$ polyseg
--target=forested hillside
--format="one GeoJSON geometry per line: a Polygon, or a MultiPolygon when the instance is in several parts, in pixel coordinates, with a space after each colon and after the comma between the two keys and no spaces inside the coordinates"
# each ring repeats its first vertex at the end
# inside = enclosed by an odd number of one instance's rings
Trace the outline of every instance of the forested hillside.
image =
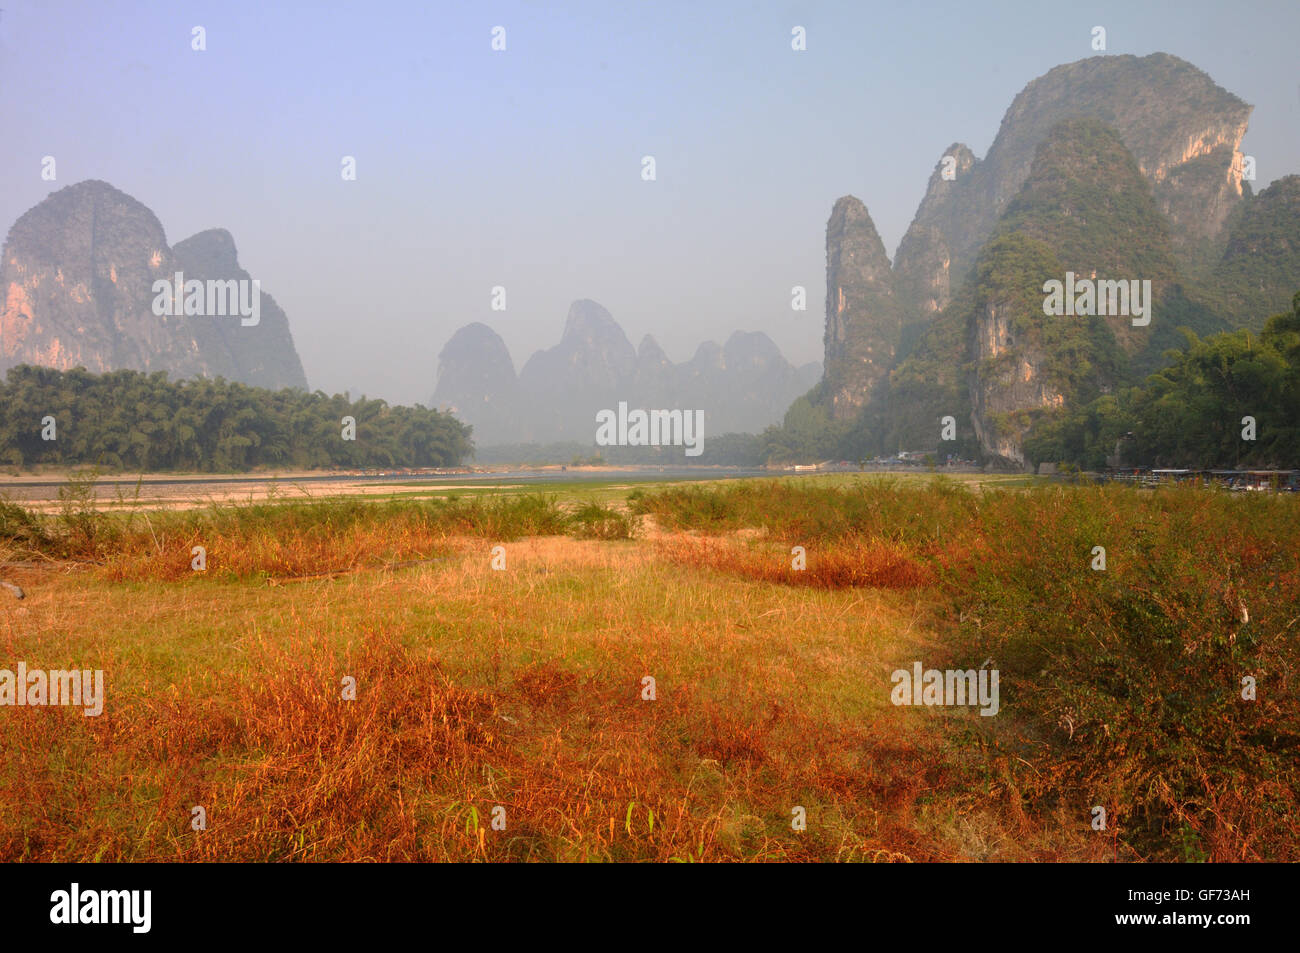
{"type": "Polygon", "coordinates": [[[1272,316],[1258,335],[1244,329],[1200,339],[1193,332],[1185,331],[1186,343],[1169,366],[1150,376],[1144,385],[1101,396],[1042,429],[1026,442],[1026,456],[1033,462],[1067,462],[1090,468],[1102,467],[1118,446],[1123,464],[1195,468],[1245,466],[1300,468],[1300,293],[1295,294],[1290,312],[1272,316]]]}

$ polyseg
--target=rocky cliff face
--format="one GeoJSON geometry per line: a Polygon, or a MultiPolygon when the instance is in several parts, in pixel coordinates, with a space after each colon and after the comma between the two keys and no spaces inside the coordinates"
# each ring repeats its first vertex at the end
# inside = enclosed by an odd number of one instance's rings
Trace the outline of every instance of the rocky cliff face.
{"type": "MultiPolygon", "coordinates": [[[[1028,176],[1037,147],[1055,125],[1070,118],[1095,118],[1114,129],[1151,185],[1156,204],[1169,219],[1175,250],[1190,257],[1218,236],[1230,212],[1242,196],[1240,143],[1253,107],[1216,85],[1208,75],[1177,57],[1157,52],[1148,56],[1098,56],[1058,67],[1028,84],[1010,105],[986,158],[978,162],[960,143],[947,150],[958,158],[956,179],[931,184],[898,251],[897,269],[921,289],[952,287],[951,274],[963,281],[979,248],[1028,176]],[[951,261],[943,267],[944,251],[951,261]]],[[[916,306],[920,311],[941,309],[948,301],[939,293],[929,306],[923,297],[916,306]]]]}
{"type": "Polygon", "coordinates": [[[1165,348],[1179,344],[1178,325],[1210,333],[1224,324],[1209,302],[1216,293],[1190,281],[1209,272],[1232,288],[1238,310],[1278,299],[1300,282],[1294,240],[1284,236],[1300,222],[1277,186],[1264,204],[1242,185],[1240,145],[1252,108],[1186,62],[1164,53],[1145,56],[1100,56],[1059,67],[1030,82],[1008,108],[996,138],[982,161],[960,142],[948,147],[933,170],[923,199],[890,267],[862,202],[850,196],[835,202],[827,237],[826,373],[815,397],[833,419],[857,418],[868,452],[935,445],[936,415],[967,407],[981,453],[1010,466],[1022,465],[1021,440],[1036,421],[1073,400],[1090,399],[1130,374],[1152,370],[1165,348]],[[1068,270],[1083,278],[1151,280],[1156,317],[1150,330],[1136,329],[1126,315],[1077,320],[1073,326],[1042,316],[1043,282],[1068,270]],[[1268,247],[1266,267],[1244,247],[1268,247]],[[1007,236],[1020,236],[1027,244],[1004,245],[1007,236]]]}
{"type": "Polygon", "coordinates": [[[4,291],[4,310],[0,322],[0,371],[24,362],[66,369],[81,365],[96,373],[121,367],[141,370],[174,369],[190,375],[200,368],[198,348],[181,321],[155,317],[151,311],[153,280],[170,276],[176,266],[159,221],[143,204],[101,182],[84,182],[56,192],[21,217],[10,230],[0,265],[0,286],[4,291]]]}
{"type": "Polygon", "coordinates": [[[153,312],[153,282],[183,270],[188,278],[248,278],[236,261],[233,241],[226,232],[206,232],[172,250],[157,218],[146,206],[102,181],[86,181],[60,190],[23,215],[10,230],[0,266],[3,309],[0,313],[0,373],[22,362],[67,369],[81,365],[94,372],[122,369],[169,372],[173,377],[218,376],[266,387],[307,386],[283,312],[264,294],[260,325],[243,327],[238,317],[157,316],[153,312]]]}
{"type": "MultiPolygon", "coordinates": [[[[206,366],[206,376],[221,376],[255,386],[273,389],[292,387],[306,389],[307,381],[295,348],[287,317],[270,294],[261,290],[259,323],[246,327],[239,316],[230,315],[188,319],[206,366]]],[[[177,266],[187,280],[251,281],[253,276],[240,266],[233,237],[225,229],[211,229],[175,244],[173,252],[177,266]]]]}
{"type": "Polygon", "coordinates": [[[559,345],[533,354],[516,379],[503,341],[486,325],[472,324],[456,332],[441,354],[434,406],[455,408],[461,419],[474,426],[474,440],[481,446],[515,442],[536,443],[575,441],[590,445],[595,435],[595,413],[626,401],[630,408],[704,410],[705,438],[731,432],[755,432],[779,420],[787,405],[821,378],[820,363],[793,368],[764,333],[735,332],[724,346],[705,341],[689,361],[675,365],[649,334],[635,351],[620,326],[599,303],[583,300],[572,305],[559,345]]]}
{"type": "Polygon", "coordinates": [[[1018,331],[1012,320],[1019,309],[996,301],[983,301],[971,322],[972,352],[978,369],[971,386],[971,422],[983,453],[1001,465],[1022,469],[1025,461],[1022,445],[1024,436],[1035,416],[1032,412],[1065,407],[1065,396],[1058,387],[1048,383],[1041,371],[1050,354],[1034,336],[1017,343],[1018,331]]]}
{"type": "Polygon", "coordinates": [[[1169,321],[1160,305],[1177,273],[1166,221],[1153,199],[1151,187],[1115,131],[1095,120],[1075,119],[1057,124],[1040,143],[1029,176],[1008,206],[980,255],[974,277],[974,303],[968,321],[971,421],[985,457],[1016,469],[1025,465],[1022,443],[1032,425],[1071,402],[1090,399],[1114,387],[1124,374],[1127,358],[1148,348],[1156,338],[1150,323],[1135,327],[1133,314],[1044,315],[1044,282],[1064,279],[1067,270],[1084,280],[1150,281],[1150,318],[1157,330],[1169,321]]]}
{"type": "Polygon", "coordinates": [[[1115,130],[1152,186],[1160,210],[1170,217],[1175,244],[1217,234],[1232,203],[1241,196],[1239,145],[1253,107],[1219,87],[1208,75],[1180,58],[1158,52],[1145,57],[1123,56],[1094,57],[1058,67],[1031,83],[1012,102],[988,156],[975,177],[989,197],[984,212],[986,222],[999,216],[1027,178],[1037,146],[1051,129],[1066,118],[1095,118],[1115,130]],[[1207,181],[1187,173],[1196,163],[1218,169],[1207,181]],[[1193,198],[1189,188],[1194,185],[1201,187],[1193,198]]]}
{"type": "Polygon", "coordinates": [[[851,419],[862,409],[874,387],[893,365],[901,337],[901,314],[894,290],[890,263],[881,240],[864,204],[850,195],[836,201],[827,225],[826,242],[827,262],[825,348],[826,388],[824,396],[834,420],[851,419]]]}
{"type": "Polygon", "coordinates": [[[964,183],[978,160],[969,148],[961,143],[954,143],[946,150],[933,170],[924,196],[913,221],[899,246],[894,267],[895,282],[905,310],[905,324],[923,324],[945,307],[951,298],[952,250],[949,237],[954,222],[961,218],[955,207],[961,196],[956,182],[964,183]]]}

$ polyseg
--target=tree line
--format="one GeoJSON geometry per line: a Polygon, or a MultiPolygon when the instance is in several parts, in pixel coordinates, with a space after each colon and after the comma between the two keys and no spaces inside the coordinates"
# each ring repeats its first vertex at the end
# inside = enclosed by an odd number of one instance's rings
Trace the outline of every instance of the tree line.
{"type": "Polygon", "coordinates": [[[43,465],[96,465],[110,470],[236,472],[262,467],[295,468],[441,467],[458,465],[472,453],[471,428],[445,413],[423,407],[389,406],[385,401],[293,389],[274,391],[219,379],[169,380],[166,372],[143,373],[124,369],[96,375],[81,367],[68,371],[27,365],[12,368],[0,386],[0,463],[16,468],[43,465]]]}

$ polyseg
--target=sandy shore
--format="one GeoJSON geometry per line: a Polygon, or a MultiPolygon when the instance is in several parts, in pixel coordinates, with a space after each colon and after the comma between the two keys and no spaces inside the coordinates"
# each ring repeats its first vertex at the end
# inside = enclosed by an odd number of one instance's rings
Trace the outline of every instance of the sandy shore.
{"type": "MultiPolygon", "coordinates": [[[[203,474],[153,474],[131,477],[105,477],[96,483],[93,496],[101,508],[141,506],[153,509],[187,509],[214,504],[301,500],[346,496],[382,496],[405,492],[419,492],[418,488],[389,480],[379,481],[322,471],[289,473],[221,475],[203,474]]],[[[53,474],[0,477],[0,496],[41,511],[58,510],[60,487],[67,484],[53,474]]],[[[465,483],[458,482],[428,482],[427,489],[434,492],[482,489],[487,487],[502,488],[500,484],[465,483]]]]}
{"type": "MultiPolygon", "coordinates": [[[[318,470],[224,474],[184,473],[116,474],[102,475],[93,488],[96,502],[102,508],[142,506],[152,509],[186,509],[215,504],[316,499],[345,496],[369,497],[422,492],[432,495],[455,491],[517,489],[525,485],[517,481],[520,476],[542,476],[608,474],[612,479],[630,471],[626,466],[549,466],[525,467],[496,465],[476,467],[470,472],[462,471],[410,473],[399,471],[370,472],[318,470]],[[479,479],[466,481],[456,477],[472,475],[479,479]],[[509,482],[490,479],[498,473],[509,482]]],[[[39,510],[58,510],[60,488],[67,485],[68,471],[52,471],[17,475],[0,473],[0,496],[39,510]]],[[[720,478],[728,475],[727,468],[697,468],[717,472],[720,478]]],[[[631,468],[642,474],[655,468],[631,468]]]]}

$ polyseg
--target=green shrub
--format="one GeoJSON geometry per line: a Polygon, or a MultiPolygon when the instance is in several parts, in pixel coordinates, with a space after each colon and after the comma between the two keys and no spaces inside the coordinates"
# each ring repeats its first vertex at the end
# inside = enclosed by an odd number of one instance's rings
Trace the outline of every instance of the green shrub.
{"type": "Polygon", "coordinates": [[[571,534],[580,539],[630,539],[635,535],[636,523],[635,518],[613,508],[594,502],[588,502],[578,507],[570,516],[571,534]]]}

